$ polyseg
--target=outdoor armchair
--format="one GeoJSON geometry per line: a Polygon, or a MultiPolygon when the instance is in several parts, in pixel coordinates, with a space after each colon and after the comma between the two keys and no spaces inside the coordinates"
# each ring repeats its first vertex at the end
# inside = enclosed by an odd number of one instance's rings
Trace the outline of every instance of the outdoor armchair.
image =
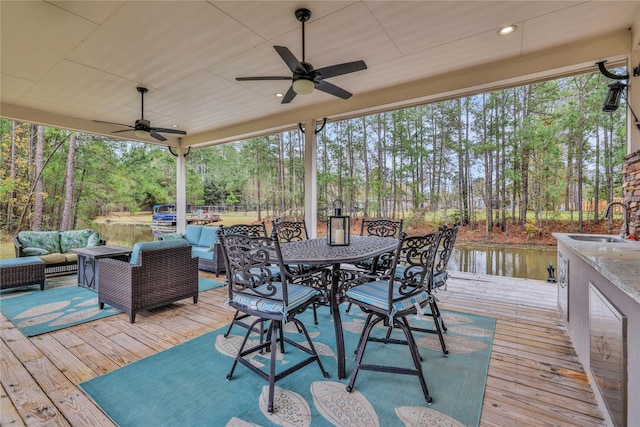
{"type": "Polygon", "coordinates": [[[131,323],[135,323],[135,317],[137,312],[163,306],[187,298],[193,298],[193,302],[197,304],[198,296],[198,257],[192,257],[191,247],[185,239],[135,243],[130,262],[107,258],[98,260],[99,281],[98,292],[98,299],[100,310],[106,304],[127,312],[131,323]]]}

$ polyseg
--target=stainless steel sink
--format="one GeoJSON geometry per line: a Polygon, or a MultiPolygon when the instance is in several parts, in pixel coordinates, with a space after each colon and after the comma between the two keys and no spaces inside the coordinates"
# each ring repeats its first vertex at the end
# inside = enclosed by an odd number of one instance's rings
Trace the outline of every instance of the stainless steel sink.
{"type": "Polygon", "coordinates": [[[609,236],[599,235],[569,235],[568,237],[574,240],[590,242],[601,243],[624,243],[624,239],[609,236]]]}

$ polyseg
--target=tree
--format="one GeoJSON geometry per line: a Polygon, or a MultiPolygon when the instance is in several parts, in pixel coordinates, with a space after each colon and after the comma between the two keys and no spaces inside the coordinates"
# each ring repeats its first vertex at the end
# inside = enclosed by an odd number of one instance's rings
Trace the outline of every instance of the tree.
{"type": "Polygon", "coordinates": [[[65,190],[64,207],[61,224],[60,225],[60,230],[68,230],[73,227],[72,216],[72,212],[74,204],[74,162],[76,139],[76,134],[74,133],[70,134],[69,149],[67,155],[65,182],[65,190]]]}

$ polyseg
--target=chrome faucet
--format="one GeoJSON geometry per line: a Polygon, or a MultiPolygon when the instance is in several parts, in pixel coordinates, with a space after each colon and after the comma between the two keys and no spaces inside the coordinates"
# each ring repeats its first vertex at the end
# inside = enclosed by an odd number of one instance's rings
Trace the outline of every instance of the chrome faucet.
{"type": "Polygon", "coordinates": [[[628,212],[628,207],[625,203],[621,202],[612,202],[606,205],[603,215],[603,218],[608,217],[613,206],[616,205],[621,205],[623,212],[623,222],[622,226],[620,230],[620,237],[624,239],[628,237],[629,235],[628,212]]]}

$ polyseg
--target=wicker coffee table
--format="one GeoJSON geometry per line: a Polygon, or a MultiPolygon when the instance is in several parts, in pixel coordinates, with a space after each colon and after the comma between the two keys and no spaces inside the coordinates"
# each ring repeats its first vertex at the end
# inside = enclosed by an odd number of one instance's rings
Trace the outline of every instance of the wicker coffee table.
{"type": "Polygon", "coordinates": [[[124,261],[128,261],[132,252],[132,248],[123,247],[111,245],[104,245],[102,246],[88,247],[72,249],[70,250],[78,254],[77,266],[78,274],[78,286],[84,287],[98,292],[99,282],[99,276],[97,259],[104,258],[111,258],[124,261]]]}

